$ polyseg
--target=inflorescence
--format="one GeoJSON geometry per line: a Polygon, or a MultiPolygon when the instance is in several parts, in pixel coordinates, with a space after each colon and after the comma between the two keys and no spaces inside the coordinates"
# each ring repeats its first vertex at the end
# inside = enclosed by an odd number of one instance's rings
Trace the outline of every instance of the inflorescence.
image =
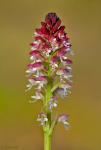
{"type": "MultiPolygon", "coordinates": [[[[61,21],[59,17],[54,13],[48,13],[45,18],[45,22],[41,22],[41,27],[36,29],[34,33],[33,40],[31,44],[31,50],[29,53],[31,62],[28,65],[27,71],[26,72],[28,76],[28,79],[27,90],[34,88],[33,92],[34,92],[31,98],[30,102],[41,101],[43,102],[43,108],[42,112],[38,114],[37,122],[38,121],[40,121],[41,125],[44,126],[47,124],[48,119],[47,112],[52,112],[54,108],[58,106],[58,99],[60,95],[62,99],[66,96],[71,92],[72,80],[71,81],[72,75],[72,70],[71,66],[72,64],[72,60],[68,57],[72,54],[71,45],[68,35],[67,35],[64,30],[65,28],[66,27],[61,25],[61,21]]],[[[63,123],[65,127],[68,127],[68,115],[64,114],[60,114],[56,119],[56,123],[59,122],[63,123]]]]}

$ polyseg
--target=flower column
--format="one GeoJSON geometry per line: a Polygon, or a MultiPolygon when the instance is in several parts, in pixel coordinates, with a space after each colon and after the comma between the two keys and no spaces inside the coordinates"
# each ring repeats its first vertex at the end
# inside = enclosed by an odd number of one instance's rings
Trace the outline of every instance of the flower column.
{"type": "Polygon", "coordinates": [[[31,62],[28,66],[27,72],[28,76],[28,80],[29,82],[27,86],[27,90],[29,90],[34,87],[33,93],[34,91],[34,95],[30,97],[32,98],[29,102],[34,102],[40,100],[42,103],[42,110],[38,115],[37,121],[41,121],[40,122],[43,127],[44,135],[44,150],[51,150],[51,141],[53,130],[57,123],[59,122],[63,123],[65,127],[68,127],[68,115],[64,114],[60,114],[60,115],[54,117],[52,112],[54,107],[57,107],[59,95],[62,99],[70,93],[70,91],[72,83],[71,79],[72,75],[72,71],[71,67],[72,61],[68,58],[71,53],[72,55],[71,46],[68,36],[67,35],[64,30],[66,28],[63,26],[59,26],[61,25],[61,21],[58,16],[54,13],[50,13],[48,14],[47,14],[44,22],[41,22],[41,28],[36,29],[34,33],[34,39],[32,43],[31,42],[31,47],[30,58],[31,62]]]}

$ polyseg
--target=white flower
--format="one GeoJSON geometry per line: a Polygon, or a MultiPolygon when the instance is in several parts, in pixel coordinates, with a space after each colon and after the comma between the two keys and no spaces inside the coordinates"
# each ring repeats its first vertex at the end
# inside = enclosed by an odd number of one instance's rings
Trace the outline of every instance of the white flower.
{"type": "Polygon", "coordinates": [[[37,121],[38,121],[42,124],[40,125],[45,125],[45,124],[48,120],[48,119],[45,113],[39,113],[38,116],[37,121]]]}
{"type": "Polygon", "coordinates": [[[32,99],[34,99],[38,100],[43,98],[43,95],[39,92],[36,91],[36,95],[31,96],[32,99]]]}
{"type": "Polygon", "coordinates": [[[53,107],[57,107],[57,98],[56,97],[52,97],[49,102],[49,108],[52,112],[53,107]]]}

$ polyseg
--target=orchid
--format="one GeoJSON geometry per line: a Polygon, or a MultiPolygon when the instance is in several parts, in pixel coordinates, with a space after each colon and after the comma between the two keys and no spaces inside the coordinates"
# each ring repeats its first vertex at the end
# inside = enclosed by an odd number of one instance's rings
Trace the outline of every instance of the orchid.
{"type": "Polygon", "coordinates": [[[46,19],[42,22],[41,23],[41,27],[36,29],[35,30],[32,43],[30,44],[31,48],[31,50],[29,53],[30,59],[30,63],[28,64],[26,72],[28,77],[28,82],[26,91],[33,89],[33,94],[31,98],[30,102],[42,101],[42,107],[41,111],[38,115],[37,121],[39,121],[43,128],[44,134],[44,150],[51,150],[51,140],[54,127],[60,122],[64,124],[64,127],[68,128],[69,125],[68,120],[68,115],[64,114],[61,114],[57,116],[53,116],[53,112],[58,105],[58,103],[59,95],[63,100],[70,92],[71,94],[72,80],[72,70],[71,66],[72,64],[72,60],[68,57],[73,54],[69,37],[65,31],[64,32],[65,26],[61,26],[61,21],[59,17],[54,13],[48,13],[45,18],[46,19]]]}

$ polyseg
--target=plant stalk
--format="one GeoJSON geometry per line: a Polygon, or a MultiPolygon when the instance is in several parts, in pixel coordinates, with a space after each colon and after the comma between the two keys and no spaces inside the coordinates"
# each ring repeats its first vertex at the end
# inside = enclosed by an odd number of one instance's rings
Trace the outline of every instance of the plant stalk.
{"type": "Polygon", "coordinates": [[[51,136],[52,135],[50,135],[46,132],[44,132],[44,150],[51,150],[51,138],[52,140],[51,136]]]}
{"type": "Polygon", "coordinates": [[[49,110],[48,105],[49,102],[52,95],[51,89],[52,87],[52,81],[50,75],[51,77],[51,73],[50,66],[47,75],[48,73],[48,83],[46,89],[46,94],[45,92],[46,96],[44,97],[46,97],[45,101],[45,105],[46,109],[45,107],[45,112],[47,115],[48,121],[46,122],[46,126],[44,128],[44,150],[51,150],[51,144],[52,136],[52,132],[50,135],[50,130],[52,121],[51,118],[52,112],[49,110]]]}

